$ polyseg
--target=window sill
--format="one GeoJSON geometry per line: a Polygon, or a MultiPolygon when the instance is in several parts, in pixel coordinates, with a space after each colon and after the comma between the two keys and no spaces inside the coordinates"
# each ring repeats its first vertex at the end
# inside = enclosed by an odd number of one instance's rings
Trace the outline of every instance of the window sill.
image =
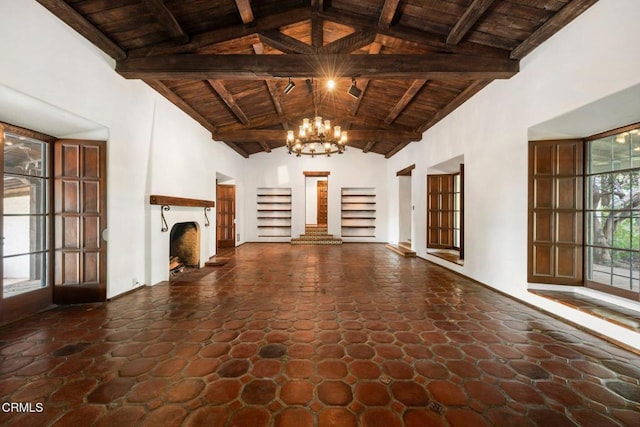
{"type": "Polygon", "coordinates": [[[455,250],[437,249],[428,249],[427,254],[437,257],[446,261],[454,263],[458,265],[464,265],[464,260],[459,258],[459,252],[455,250]]]}
{"type": "Polygon", "coordinates": [[[564,305],[571,308],[604,320],[637,333],[640,333],[640,303],[636,303],[631,301],[618,303],[610,296],[605,294],[601,296],[599,292],[580,287],[575,287],[565,290],[551,290],[547,287],[544,289],[538,289],[532,288],[528,289],[529,292],[536,295],[564,305]]]}

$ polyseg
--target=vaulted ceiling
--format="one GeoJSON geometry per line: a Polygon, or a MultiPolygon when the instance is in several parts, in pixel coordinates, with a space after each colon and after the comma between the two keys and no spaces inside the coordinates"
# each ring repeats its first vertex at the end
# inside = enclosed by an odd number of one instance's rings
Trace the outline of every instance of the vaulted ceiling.
{"type": "Polygon", "coordinates": [[[116,61],[116,72],[129,79],[141,79],[209,130],[213,138],[224,142],[244,157],[285,145],[286,130],[296,130],[302,118],[319,115],[349,130],[349,147],[390,157],[411,142],[493,80],[509,78],[519,71],[519,60],[591,6],[596,0],[192,0],[37,0],[116,61]],[[362,93],[356,98],[346,92],[353,82],[362,93]],[[336,87],[330,91],[326,86],[327,79],[335,79],[336,87]],[[283,93],[290,79],[296,86],[291,92],[283,93]]]}

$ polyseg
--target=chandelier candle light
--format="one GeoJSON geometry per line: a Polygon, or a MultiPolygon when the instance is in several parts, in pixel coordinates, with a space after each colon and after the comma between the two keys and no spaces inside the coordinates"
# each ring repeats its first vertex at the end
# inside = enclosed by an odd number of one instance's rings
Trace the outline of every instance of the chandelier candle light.
{"type": "Polygon", "coordinates": [[[297,157],[304,155],[309,155],[313,157],[317,154],[329,156],[335,153],[341,154],[346,150],[347,135],[347,131],[342,131],[340,126],[331,127],[330,120],[323,120],[319,115],[313,120],[304,117],[302,124],[299,127],[297,138],[292,130],[287,131],[286,145],[288,149],[289,154],[295,153],[297,157]]]}

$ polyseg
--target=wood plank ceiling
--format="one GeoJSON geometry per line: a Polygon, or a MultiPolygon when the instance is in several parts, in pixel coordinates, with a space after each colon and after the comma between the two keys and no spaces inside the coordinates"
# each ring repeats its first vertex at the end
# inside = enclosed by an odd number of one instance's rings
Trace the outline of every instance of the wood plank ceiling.
{"type": "Polygon", "coordinates": [[[349,147],[390,157],[411,142],[493,80],[509,78],[519,71],[519,60],[591,6],[596,0],[171,0],[38,0],[41,4],[117,61],[116,72],[129,79],[141,79],[211,131],[213,139],[225,142],[243,157],[285,146],[286,129],[296,130],[302,118],[320,115],[349,130],[349,147]],[[346,93],[353,81],[362,92],[357,99],[346,93]],[[286,95],[283,91],[290,78],[296,87],[286,95]],[[326,87],[327,79],[334,79],[337,85],[331,92],[326,87]]]}

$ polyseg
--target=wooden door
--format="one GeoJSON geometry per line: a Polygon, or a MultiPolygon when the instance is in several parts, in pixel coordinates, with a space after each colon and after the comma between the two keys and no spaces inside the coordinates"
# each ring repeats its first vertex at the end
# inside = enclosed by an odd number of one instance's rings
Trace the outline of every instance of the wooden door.
{"type": "Polygon", "coordinates": [[[582,284],[583,271],[583,146],[581,140],[561,140],[557,141],[531,141],[529,146],[528,235],[528,282],[560,284],[582,284]]]}
{"type": "Polygon", "coordinates": [[[52,305],[52,294],[50,260],[50,209],[49,205],[50,183],[49,168],[50,148],[53,138],[9,125],[0,124],[0,169],[4,178],[0,182],[0,237],[0,324],[11,322],[36,313],[52,305]]]}
{"type": "Polygon", "coordinates": [[[319,225],[327,225],[327,215],[328,184],[328,180],[321,180],[317,182],[317,219],[316,223],[319,225]]]}
{"type": "Polygon", "coordinates": [[[54,146],[54,250],[55,254],[54,291],[54,302],[64,304],[104,301],[106,297],[106,271],[107,245],[101,234],[107,228],[106,203],[106,143],[101,141],[65,140],[57,140],[54,146]]]}
{"type": "Polygon", "coordinates": [[[235,192],[235,185],[225,185],[217,184],[217,201],[216,205],[217,213],[217,248],[231,248],[235,247],[235,192]]]}

